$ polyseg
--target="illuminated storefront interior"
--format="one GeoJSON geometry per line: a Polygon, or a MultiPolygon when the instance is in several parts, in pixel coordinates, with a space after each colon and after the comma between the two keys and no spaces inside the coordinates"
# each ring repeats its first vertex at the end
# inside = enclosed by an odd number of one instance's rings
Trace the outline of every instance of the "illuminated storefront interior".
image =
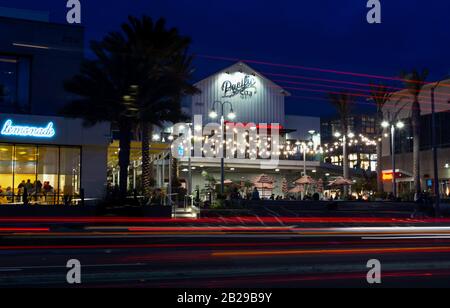
{"type": "Polygon", "coordinates": [[[90,127],[85,127],[82,120],[54,117],[24,115],[2,114],[0,118],[0,205],[12,204],[16,206],[26,205],[69,205],[84,204],[84,200],[92,200],[102,198],[106,185],[107,150],[110,140],[108,136],[110,129],[109,123],[104,123],[90,127]]]}
{"type": "Polygon", "coordinates": [[[60,203],[66,197],[74,197],[78,196],[80,192],[81,166],[81,147],[76,147],[35,145],[19,144],[6,144],[0,143],[0,204],[23,202],[24,187],[27,187],[27,194],[31,201],[35,201],[41,204],[47,204],[60,203]]]}

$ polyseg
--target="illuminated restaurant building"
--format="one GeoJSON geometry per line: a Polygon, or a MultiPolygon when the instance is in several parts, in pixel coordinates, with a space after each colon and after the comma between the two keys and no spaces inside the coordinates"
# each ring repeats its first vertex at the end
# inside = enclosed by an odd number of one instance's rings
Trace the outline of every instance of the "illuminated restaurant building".
{"type": "MultiPolygon", "coordinates": [[[[258,149],[251,151],[251,129],[237,132],[236,127],[231,137],[226,136],[227,150],[230,154],[225,154],[225,179],[227,183],[234,183],[242,186],[246,183],[253,182],[263,174],[267,175],[273,182],[272,188],[264,191],[260,188],[260,194],[268,198],[271,194],[282,196],[286,194],[286,186],[291,188],[294,181],[301,177],[306,170],[307,175],[318,177],[323,176],[327,172],[320,161],[320,118],[286,115],[285,108],[285,99],[291,94],[246,64],[239,62],[196,83],[196,87],[200,89],[200,93],[189,98],[188,104],[192,117],[193,133],[208,123],[220,123],[220,117],[223,113],[225,124],[228,127],[241,123],[245,125],[254,124],[255,136],[261,143],[261,132],[270,135],[272,130],[278,130],[279,140],[275,147],[269,137],[266,141],[269,151],[259,144],[258,149]],[[276,156],[277,163],[273,165],[267,163],[276,156]],[[201,116],[203,123],[197,123],[195,117],[201,116]],[[270,155],[261,155],[265,152],[270,155]]],[[[192,177],[192,190],[205,190],[211,180],[220,184],[221,174],[220,155],[213,157],[195,154],[184,156],[181,160],[181,176],[188,182],[192,177]]],[[[200,134],[205,149],[208,144],[209,133],[200,134]]]]}
{"type": "MultiPolygon", "coordinates": [[[[189,149],[185,144],[181,150],[181,156],[177,171],[183,187],[193,192],[197,190],[203,193],[212,181],[220,185],[221,173],[220,155],[212,157],[206,155],[204,149],[208,143],[209,134],[205,133],[207,125],[220,123],[221,105],[223,104],[225,123],[227,127],[240,123],[244,125],[254,123],[258,138],[263,130],[269,134],[275,129],[279,134],[279,144],[276,150],[272,148],[272,154],[277,151],[278,163],[269,165],[271,158],[251,155],[248,145],[244,156],[238,154],[236,148],[231,158],[229,153],[225,153],[224,170],[226,182],[241,185],[253,181],[259,176],[265,174],[273,180],[273,188],[260,193],[267,197],[271,194],[284,195],[283,183],[288,183],[288,187],[292,187],[294,181],[302,176],[305,170],[308,175],[319,177],[327,173],[320,161],[320,118],[285,114],[285,98],[291,94],[246,64],[239,62],[212,75],[196,83],[195,86],[200,89],[200,94],[186,98],[183,104],[186,113],[192,115],[192,121],[183,125],[195,135],[201,126],[200,136],[203,147],[200,155],[195,155],[193,147],[189,158],[189,149]],[[217,112],[217,118],[211,118],[212,111],[217,112]],[[197,123],[195,117],[202,117],[202,123],[197,123]],[[302,145],[308,145],[304,156],[302,145]]],[[[155,130],[150,150],[154,162],[157,187],[168,187],[169,179],[169,146],[176,147],[175,152],[179,152],[177,144],[177,134],[174,134],[173,127],[169,125],[162,131],[155,130]]],[[[132,143],[129,186],[130,190],[139,187],[140,179],[142,173],[141,146],[138,135],[132,143]]],[[[108,181],[117,184],[119,174],[118,163],[118,143],[114,142],[109,149],[108,170],[108,181]]],[[[233,139],[234,146],[239,148],[237,133],[233,139]]],[[[252,132],[248,130],[242,134],[247,134],[246,143],[249,143],[248,135],[252,132]]]]}

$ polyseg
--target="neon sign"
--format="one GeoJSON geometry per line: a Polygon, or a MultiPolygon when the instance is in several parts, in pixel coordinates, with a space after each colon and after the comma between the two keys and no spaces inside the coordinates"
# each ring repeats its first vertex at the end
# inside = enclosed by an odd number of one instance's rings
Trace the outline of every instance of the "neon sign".
{"type": "Polygon", "coordinates": [[[49,122],[45,127],[40,127],[24,125],[15,125],[11,119],[8,119],[3,125],[0,134],[4,136],[28,137],[39,138],[52,138],[56,135],[56,131],[55,131],[53,122],[49,122]]]}

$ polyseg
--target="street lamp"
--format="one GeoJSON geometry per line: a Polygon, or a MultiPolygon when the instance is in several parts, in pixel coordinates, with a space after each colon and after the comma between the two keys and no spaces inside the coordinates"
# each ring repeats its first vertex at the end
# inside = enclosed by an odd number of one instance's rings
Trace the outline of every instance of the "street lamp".
{"type": "Polygon", "coordinates": [[[209,113],[209,117],[212,119],[216,119],[218,116],[217,112],[214,110],[213,110],[209,113]]]}
{"type": "Polygon", "coordinates": [[[401,121],[397,123],[396,126],[398,129],[403,129],[405,126],[404,122],[401,122],[401,121]]]}
{"type": "Polygon", "coordinates": [[[391,149],[392,167],[392,188],[393,194],[396,199],[397,195],[396,176],[396,159],[395,154],[396,156],[395,149],[395,130],[398,129],[403,129],[405,126],[404,122],[400,121],[396,123],[391,123],[387,121],[382,121],[381,126],[385,129],[386,129],[390,127],[391,149]]]}
{"type": "MultiPolygon", "coordinates": [[[[233,109],[233,104],[232,106],[231,102],[227,102],[215,101],[213,104],[212,109],[209,115],[211,119],[215,119],[219,116],[218,115],[216,107],[219,107],[220,113],[220,121],[222,133],[222,140],[226,140],[225,131],[225,119],[224,115],[225,115],[224,109],[225,105],[229,105],[230,107],[230,111],[227,115],[228,120],[233,120],[236,118],[236,114],[233,109]]],[[[222,196],[224,194],[225,170],[224,158],[225,154],[224,152],[225,150],[225,145],[222,141],[223,151],[222,149],[221,162],[221,192],[222,196]]]]}
{"type": "Polygon", "coordinates": [[[345,168],[345,164],[344,162],[347,158],[348,160],[348,152],[347,141],[349,137],[351,139],[355,137],[355,134],[351,132],[346,135],[339,132],[335,132],[334,136],[336,137],[334,138],[341,139],[342,137],[343,156],[343,162],[342,166],[344,167],[343,170],[343,176],[345,179],[349,179],[348,168],[345,168]]]}
{"type": "Polygon", "coordinates": [[[232,108],[231,111],[228,115],[228,119],[233,120],[236,118],[236,114],[234,112],[232,108]]]}
{"type": "Polygon", "coordinates": [[[306,143],[298,141],[296,143],[298,149],[297,150],[298,152],[303,154],[303,176],[306,176],[306,158],[307,152],[306,147],[306,143]],[[301,151],[300,149],[301,146],[301,151]]]}
{"type": "Polygon", "coordinates": [[[437,131],[436,133],[437,127],[436,119],[435,104],[435,92],[437,88],[441,83],[444,80],[450,77],[450,74],[444,78],[436,83],[436,84],[432,86],[431,91],[431,97],[432,119],[432,150],[433,158],[434,180],[435,204],[435,213],[438,217],[440,214],[440,195],[439,174],[437,148],[437,131]]]}

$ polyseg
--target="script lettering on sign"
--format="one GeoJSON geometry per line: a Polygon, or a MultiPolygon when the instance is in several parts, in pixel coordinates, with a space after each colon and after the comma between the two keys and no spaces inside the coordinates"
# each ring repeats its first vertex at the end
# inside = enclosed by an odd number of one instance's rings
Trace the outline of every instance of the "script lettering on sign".
{"type": "Polygon", "coordinates": [[[28,137],[43,138],[52,138],[56,135],[53,122],[49,122],[46,126],[42,127],[31,126],[27,125],[15,125],[11,119],[8,119],[3,125],[0,134],[4,136],[28,137]]]}
{"type": "Polygon", "coordinates": [[[257,82],[255,78],[251,76],[247,75],[240,81],[235,83],[229,80],[224,82],[221,89],[223,93],[223,98],[232,98],[238,96],[242,97],[240,99],[245,99],[250,98],[257,94],[256,82],[257,82]]]}

